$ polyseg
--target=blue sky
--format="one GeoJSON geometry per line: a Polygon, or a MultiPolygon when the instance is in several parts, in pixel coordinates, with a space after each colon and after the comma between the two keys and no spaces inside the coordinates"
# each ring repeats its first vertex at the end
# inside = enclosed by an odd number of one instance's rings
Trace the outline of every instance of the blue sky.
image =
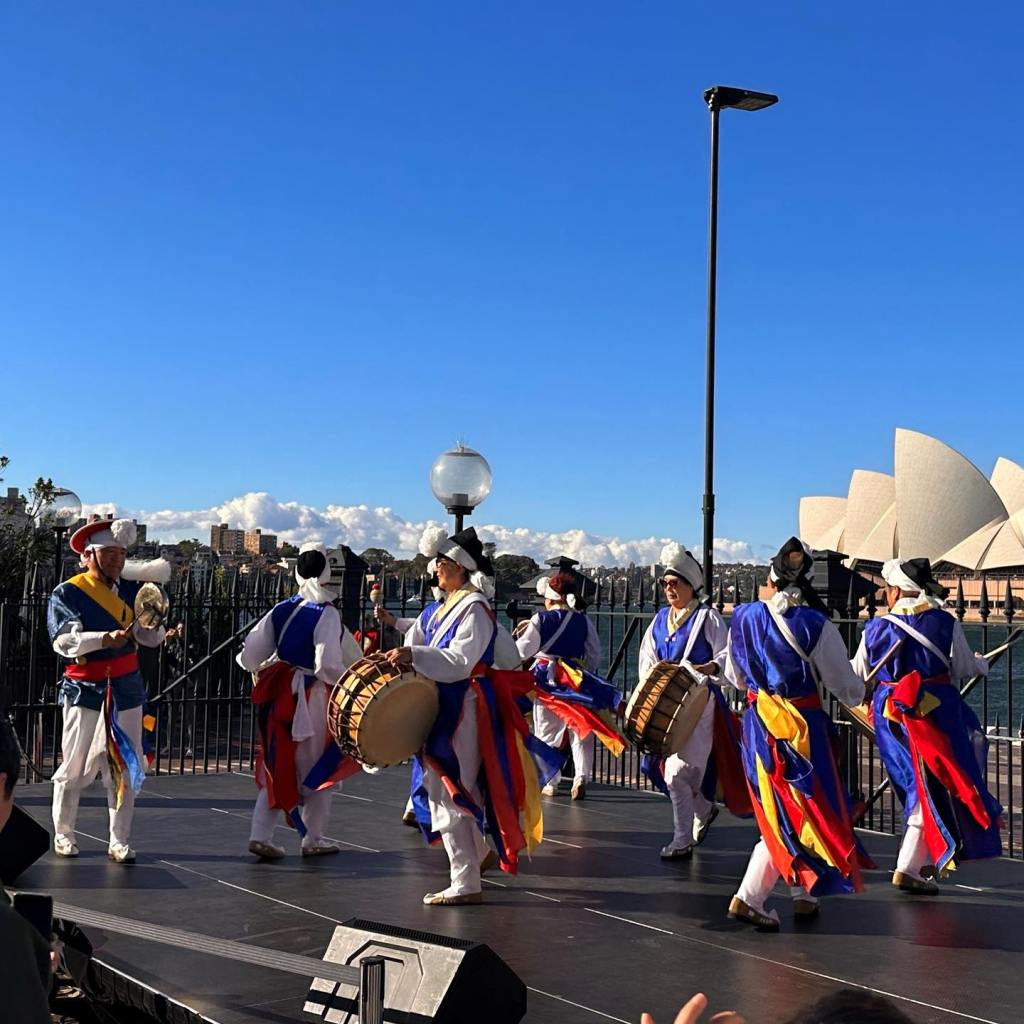
{"type": "Polygon", "coordinates": [[[778,92],[779,106],[757,114],[726,112],[722,123],[716,533],[767,550],[792,531],[801,493],[843,493],[852,467],[891,470],[893,428],[901,425],[941,436],[988,472],[998,454],[1024,459],[1021,344],[1022,10],[1018,5],[898,5],[730,4],[727,17],[704,5],[665,2],[183,3],[8,4],[0,15],[0,334],[5,350],[0,450],[12,457],[10,484],[49,474],[87,498],[137,509],[207,509],[251,490],[310,505],[388,505],[410,521],[437,515],[426,477],[433,456],[461,436],[491,459],[496,487],[481,516],[510,527],[699,541],[702,480],[708,118],[701,90],[718,82],[778,92]]]}

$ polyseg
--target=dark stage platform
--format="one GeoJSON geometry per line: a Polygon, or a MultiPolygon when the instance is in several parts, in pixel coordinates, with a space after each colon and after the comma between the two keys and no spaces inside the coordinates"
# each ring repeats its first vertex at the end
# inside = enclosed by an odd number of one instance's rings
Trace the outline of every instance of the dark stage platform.
{"type": "MultiPolygon", "coordinates": [[[[426,909],[421,895],[446,885],[446,858],[399,822],[409,774],[396,768],[377,776],[359,774],[333,799],[331,835],[347,845],[336,857],[259,863],[245,852],[254,788],[251,777],[236,774],[150,777],[139,801],[133,839],[140,858],[135,866],[112,865],[105,856],[105,800],[98,784],[83,801],[79,823],[80,859],[62,862],[50,854],[22,875],[18,888],[48,891],[61,902],[319,958],[337,922],[355,916],[487,942],[519,974],[528,987],[531,1024],[633,1024],[649,1009],[659,1024],[671,1024],[678,1006],[696,990],[707,992],[713,1009],[735,1008],[752,1024],[778,1023],[801,1006],[845,984],[902,997],[901,1006],[917,1022],[979,1021],[1013,1024],[1024,1019],[1024,865],[1006,860],[965,866],[937,899],[900,895],[889,887],[895,840],[867,833],[867,845],[886,871],[869,872],[866,893],[827,901],[818,922],[795,928],[782,901],[783,932],[765,936],[729,921],[724,914],[755,838],[754,825],[722,815],[691,863],[662,864],[657,852],[671,830],[668,800],[647,794],[595,786],[584,803],[570,803],[567,795],[545,802],[548,840],[518,878],[496,875],[485,883],[485,906],[426,909]]],[[[300,977],[88,930],[102,960],[221,1023],[301,1021],[307,985],[300,977]]],[[[19,787],[19,803],[49,828],[49,786],[19,787]]],[[[296,837],[282,829],[278,836],[296,852],[296,837]]]]}

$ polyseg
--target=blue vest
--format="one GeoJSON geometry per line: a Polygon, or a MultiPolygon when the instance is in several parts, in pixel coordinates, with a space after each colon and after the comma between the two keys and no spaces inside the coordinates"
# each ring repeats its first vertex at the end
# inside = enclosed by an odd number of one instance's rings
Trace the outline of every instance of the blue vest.
{"type": "MultiPolygon", "coordinates": [[[[682,658],[695,622],[700,614],[700,608],[696,609],[687,619],[685,623],[672,634],[668,634],[668,619],[671,608],[665,607],[657,612],[652,624],[652,634],[658,659],[662,661],[679,662],[682,658]]],[[[714,653],[702,629],[702,634],[695,639],[689,659],[693,664],[704,664],[714,659],[714,653]]]]}
{"type": "MultiPolygon", "coordinates": [[[[924,679],[947,674],[950,670],[937,656],[892,622],[876,617],[865,624],[865,643],[870,666],[876,665],[899,639],[904,641],[900,649],[878,674],[879,681],[892,682],[913,671],[918,671],[924,679]]],[[[953,615],[942,609],[934,608],[909,616],[895,616],[928,639],[941,651],[948,656],[952,647],[953,633],[956,621],[953,615]]]]}
{"type": "Polygon", "coordinates": [[[584,658],[587,638],[589,633],[588,621],[582,613],[573,612],[568,624],[552,646],[547,645],[570,613],[562,608],[540,612],[533,617],[541,635],[542,649],[538,657],[547,655],[565,660],[582,662],[584,658]]]}
{"type": "Polygon", "coordinates": [[[315,674],[315,654],[314,633],[327,605],[305,602],[298,594],[277,604],[270,613],[275,645],[279,659],[308,675],[315,674]],[[287,623],[287,630],[282,633],[287,623]]]}
{"type": "MultiPolygon", "coordinates": [[[[817,694],[817,687],[809,666],[794,651],[776,626],[766,605],[761,601],[737,606],[732,617],[730,633],[730,650],[733,661],[742,669],[748,689],[755,692],[760,689],[792,699],[817,694]]],[[[827,619],[822,612],[799,605],[785,612],[783,616],[795,638],[806,654],[810,655],[816,647],[827,619]]]]}

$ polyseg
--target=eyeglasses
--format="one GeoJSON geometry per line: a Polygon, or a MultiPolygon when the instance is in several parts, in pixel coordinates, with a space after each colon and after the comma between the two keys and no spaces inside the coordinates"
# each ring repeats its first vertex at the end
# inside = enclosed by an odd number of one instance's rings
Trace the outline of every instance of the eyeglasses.
{"type": "Polygon", "coordinates": [[[660,583],[663,589],[676,588],[678,587],[681,581],[676,577],[665,577],[660,580],[660,583]]]}

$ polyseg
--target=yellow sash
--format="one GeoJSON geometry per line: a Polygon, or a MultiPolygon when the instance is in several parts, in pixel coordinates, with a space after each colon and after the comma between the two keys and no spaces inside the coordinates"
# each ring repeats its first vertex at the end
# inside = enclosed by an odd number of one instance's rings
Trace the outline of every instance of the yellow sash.
{"type": "Polygon", "coordinates": [[[80,590],[101,607],[119,624],[120,628],[127,628],[134,621],[134,613],[132,608],[126,603],[112,590],[103,583],[87,573],[81,573],[65,581],[80,590]]]}

